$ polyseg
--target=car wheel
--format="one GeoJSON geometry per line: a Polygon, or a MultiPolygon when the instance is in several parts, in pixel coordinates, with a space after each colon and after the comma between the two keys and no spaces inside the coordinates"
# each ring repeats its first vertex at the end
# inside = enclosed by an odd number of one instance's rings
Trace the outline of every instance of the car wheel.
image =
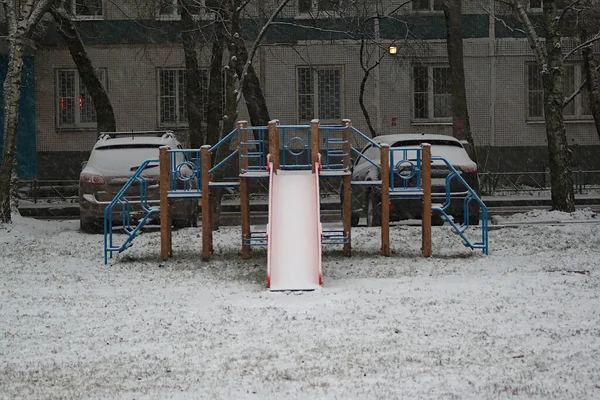
{"type": "Polygon", "coordinates": [[[366,202],[365,210],[367,222],[367,227],[372,227],[381,226],[381,202],[375,194],[371,193],[368,198],[366,202]]]}
{"type": "Polygon", "coordinates": [[[102,225],[100,225],[97,221],[88,219],[80,218],[80,231],[84,233],[95,234],[103,233],[104,229],[102,225]]]}
{"type": "Polygon", "coordinates": [[[351,216],[351,227],[358,227],[359,225],[359,215],[353,213],[351,216]]]}
{"type": "Polygon", "coordinates": [[[443,219],[442,215],[436,213],[432,213],[431,220],[431,225],[434,226],[443,226],[444,222],[444,217],[443,219]]]}

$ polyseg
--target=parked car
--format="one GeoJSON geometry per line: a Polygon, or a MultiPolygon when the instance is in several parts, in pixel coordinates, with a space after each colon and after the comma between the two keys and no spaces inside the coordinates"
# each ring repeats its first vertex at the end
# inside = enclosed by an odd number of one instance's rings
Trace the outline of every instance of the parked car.
{"type": "MultiPolygon", "coordinates": [[[[92,150],[88,161],[84,163],[83,168],[80,174],[79,186],[80,229],[85,232],[103,232],[104,210],[144,161],[151,159],[158,159],[160,146],[168,146],[173,149],[179,149],[183,148],[172,132],[168,131],[153,132],[105,133],[100,135],[92,150]]],[[[198,199],[173,201],[172,216],[173,226],[177,228],[197,225],[198,211],[198,199]]],[[[148,181],[147,195],[149,206],[158,206],[160,201],[159,194],[159,165],[157,163],[148,167],[141,173],[148,181]]],[[[134,222],[143,216],[140,207],[140,188],[136,182],[128,191],[126,197],[131,205],[131,217],[134,222]]],[[[121,223],[121,206],[116,206],[113,213],[113,223],[121,223]]],[[[183,162],[183,155],[178,155],[181,159],[183,162]]]]}
{"type": "MultiPolygon", "coordinates": [[[[423,143],[431,144],[432,157],[443,157],[455,168],[470,187],[479,195],[479,184],[477,174],[477,165],[469,156],[462,142],[451,136],[431,134],[396,134],[377,136],[372,140],[378,144],[386,143],[390,145],[390,149],[407,148],[417,148],[423,143]]],[[[352,215],[351,220],[352,226],[357,226],[361,217],[366,217],[368,226],[377,226],[381,224],[381,190],[379,186],[359,185],[352,185],[352,215]]],[[[353,164],[352,171],[352,181],[375,181],[380,180],[380,169],[373,164],[380,165],[380,148],[369,143],[363,149],[353,164]]],[[[413,198],[399,198],[391,199],[390,208],[390,221],[396,221],[407,219],[421,219],[421,197],[413,198]]],[[[431,163],[432,204],[440,204],[444,202],[446,191],[446,178],[451,172],[443,161],[436,160],[431,163]]],[[[455,223],[462,223],[464,219],[464,198],[468,193],[466,187],[455,177],[451,182],[451,203],[447,210],[447,214],[452,215],[455,223]]],[[[469,203],[469,225],[479,225],[480,207],[474,200],[469,203]]],[[[436,225],[443,225],[443,218],[435,212],[432,216],[432,223],[436,225]]],[[[399,187],[405,183],[399,173],[394,176],[394,186],[399,187]]],[[[395,152],[395,161],[396,167],[408,168],[410,164],[404,163],[399,166],[400,152],[395,152]]],[[[407,187],[416,186],[416,177],[412,177],[406,181],[407,187]]],[[[392,164],[390,174],[394,173],[392,164]]],[[[405,170],[401,173],[411,173],[405,170]]]]}

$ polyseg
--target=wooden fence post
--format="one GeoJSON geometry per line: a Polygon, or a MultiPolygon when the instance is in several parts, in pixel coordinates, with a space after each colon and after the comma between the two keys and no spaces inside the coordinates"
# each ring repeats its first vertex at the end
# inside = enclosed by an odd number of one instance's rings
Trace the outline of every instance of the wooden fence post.
{"type": "Polygon", "coordinates": [[[209,185],[210,181],[211,157],[209,144],[201,147],[202,175],[202,244],[202,253],[201,257],[203,261],[209,260],[213,250],[212,245],[212,231],[211,220],[210,197],[210,189],[209,185]]]}
{"type": "Polygon", "coordinates": [[[160,175],[159,179],[160,201],[160,221],[161,245],[160,256],[162,260],[165,260],[172,256],[172,231],[171,208],[170,202],[168,198],[168,193],[170,189],[170,180],[171,176],[170,165],[171,161],[170,159],[169,146],[162,146],[159,150],[159,165],[160,175]]]}
{"type": "Polygon", "coordinates": [[[342,141],[344,141],[344,152],[346,155],[344,162],[344,174],[342,178],[343,192],[343,214],[344,218],[343,223],[344,236],[348,240],[344,243],[343,254],[346,256],[351,256],[352,245],[351,234],[351,217],[352,192],[351,187],[352,173],[351,169],[352,165],[351,156],[351,136],[350,132],[351,122],[348,118],[347,119],[342,120],[342,141]]]}
{"type": "Polygon", "coordinates": [[[381,204],[381,237],[382,241],[381,252],[383,256],[389,257],[391,253],[389,234],[389,222],[390,218],[389,214],[390,204],[390,197],[389,193],[390,181],[390,149],[388,144],[382,144],[381,147],[381,204]]]}
{"type": "Polygon", "coordinates": [[[276,173],[280,166],[280,135],[278,126],[279,120],[273,120],[268,123],[269,141],[269,151],[271,163],[273,164],[273,172],[276,173]]]}
{"type": "Polygon", "coordinates": [[[250,224],[250,209],[248,179],[244,174],[249,170],[249,160],[247,156],[248,152],[248,132],[246,129],[249,124],[245,121],[239,121],[237,125],[239,140],[239,152],[240,156],[239,161],[240,189],[240,206],[242,242],[241,255],[243,259],[247,259],[251,257],[251,246],[245,242],[250,240],[251,233],[250,224]]]}
{"type": "Polygon", "coordinates": [[[313,119],[310,123],[310,135],[311,157],[311,166],[312,172],[317,174],[320,172],[314,167],[319,161],[319,151],[320,153],[319,144],[319,133],[320,125],[318,119],[313,119]]]}
{"type": "Polygon", "coordinates": [[[426,143],[421,144],[422,152],[422,172],[421,176],[423,193],[422,204],[422,253],[424,257],[432,257],[431,220],[431,145],[426,143]]]}

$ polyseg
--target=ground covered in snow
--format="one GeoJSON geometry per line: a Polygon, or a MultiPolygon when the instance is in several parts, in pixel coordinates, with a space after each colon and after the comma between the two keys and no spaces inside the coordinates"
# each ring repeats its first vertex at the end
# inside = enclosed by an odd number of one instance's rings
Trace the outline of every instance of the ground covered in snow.
{"type": "Polygon", "coordinates": [[[592,399],[600,396],[600,224],[529,225],[491,230],[489,257],[464,248],[447,227],[433,227],[434,258],[421,259],[419,227],[392,226],[393,257],[378,257],[380,231],[371,227],[353,230],[354,257],[345,259],[336,248],[326,248],[323,256],[324,288],[310,293],[269,293],[265,288],[266,260],[264,251],[256,251],[252,260],[239,260],[239,228],[225,228],[215,234],[216,253],[212,262],[200,262],[200,229],[194,228],[174,232],[174,258],[164,263],[158,260],[159,240],[157,232],[148,233],[136,240],[133,247],[105,266],[102,262],[102,236],[78,233],[76,221],[48,222],[17,217],[12,225],[0,227],[0,398],[206,398],[241,399],[324,398],[328,399],[375,398],[477,399],[494,398],[592,399]]]}

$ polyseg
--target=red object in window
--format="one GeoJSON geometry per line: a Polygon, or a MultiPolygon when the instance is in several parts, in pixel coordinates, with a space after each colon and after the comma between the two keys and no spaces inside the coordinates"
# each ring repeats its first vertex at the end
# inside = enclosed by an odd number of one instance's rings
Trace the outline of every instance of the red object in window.
{"type": "Polygon", "coordinates": [[[391,126],[393,127],[397,126],[397,117],[392,117],[391,122],[391,126]]]}
{"type": "Polygon", "coordinates": [[[81,109],[83,106],[83,99],[81,98],[79,98],[79,105],[81,109]]]}
{"type": "Polygon", "coordinates": [[[61,98],[61,108],[65,109],[63,108],[65,108],[65,102],[64,98],[61,98]]]}

